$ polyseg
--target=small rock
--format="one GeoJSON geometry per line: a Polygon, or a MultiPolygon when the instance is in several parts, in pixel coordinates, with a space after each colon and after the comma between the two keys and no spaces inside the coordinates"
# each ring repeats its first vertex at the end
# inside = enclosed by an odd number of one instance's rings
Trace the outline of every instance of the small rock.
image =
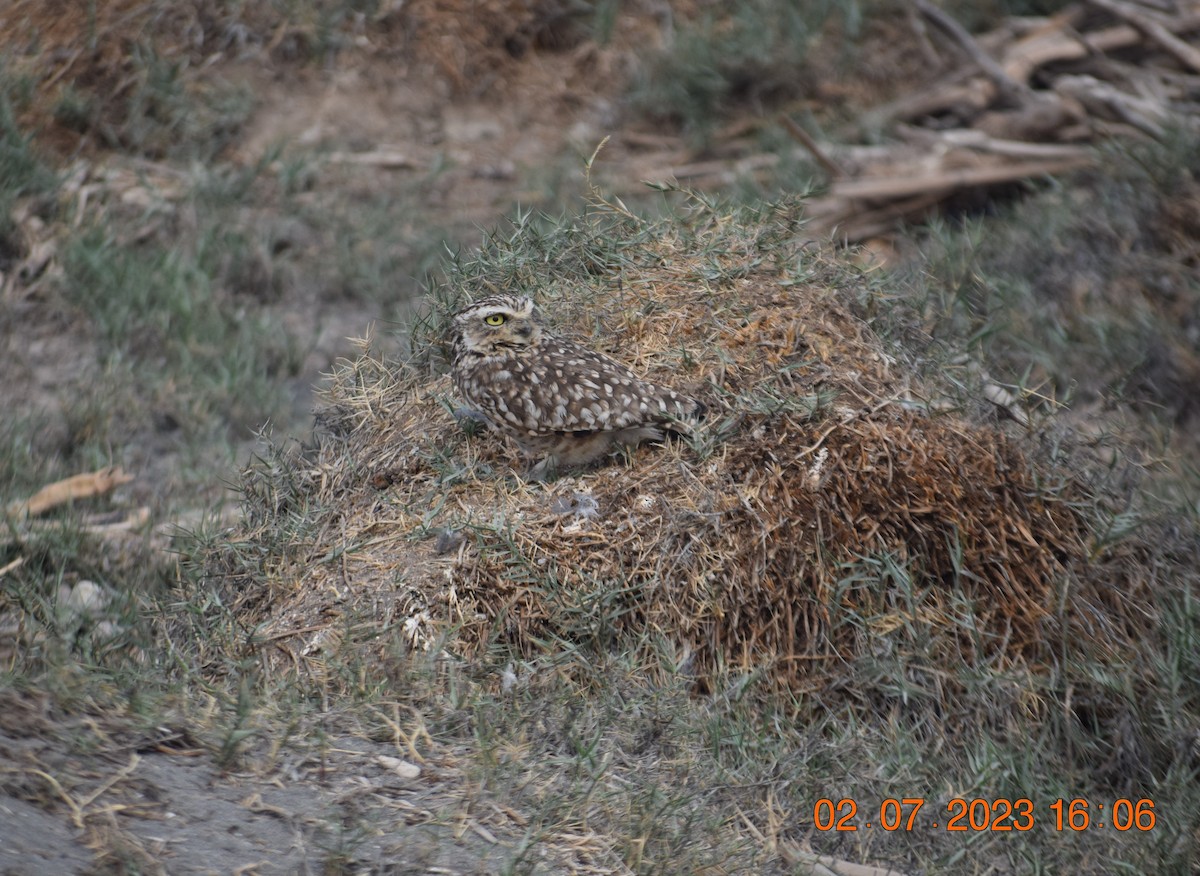
{"type": "Polygon", "coordinates": [[[381,766],[392,771],[402,778],[409,779],[414,779],[419,777],[421,773],[421,768],[417,765],[402,759],[384,755],[379,755],[376,760],[381,766]]]}
{"type": "Polygon", "coordinates": [[[78,582],[68,591],[64,584],[59,590],[60,604],[67,617],[72,620],[92,619],[101,614],[111,601],[111,596],[105,589],[93,582],[85,579],[78,582]]]}
{"type": "Polygon", "coordinates": [[[551,504],[551,512],[560,515],[572,515],[578,519],[589,519],[599,515],[599,505],[595,498],[589,493],[575,492],[568,496],[555,497],[551,504]]]}

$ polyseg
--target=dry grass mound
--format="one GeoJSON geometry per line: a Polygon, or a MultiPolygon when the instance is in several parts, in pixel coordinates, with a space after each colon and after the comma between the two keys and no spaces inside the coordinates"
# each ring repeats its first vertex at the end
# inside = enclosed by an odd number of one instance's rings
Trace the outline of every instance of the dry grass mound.
{"type": "Polygon", "coordinates": [[[548,231],[527,223],[451,269],[428,314],[414,329],[411,361],[395,366],[366,351],[332,375],[317,447],[258,466],[247,481],[247,527],[210,566],[255,647],[319,674],[326,655],[345,637],[390,648],[442,646],[465,659],[527,657],[559,649],[636,647],[704,680],[732,667],[767,671],[795,690],[829,690],[869,664],[910,660],[909,680],[942,701],[951,665],[1030,678],[1052,663],[1066,638],[1120,654],[1148,620],[1141,583],[1122,580],[1127,565],[1097,548],[1089,521],[1097,501],[1076,475],[1013,424],[1007,432],[995,413],[944,412],[947,386],[923,377],[919,356],[880,338],[863,316],[884,301],[866,276],[804,245],[792,210],[732,213],[700,204],[689,215],[650,223],[605,210],[548,231]],[[525,481],[516,449],[490,433],[470,434],[451,414],[460,403],[445,373],[447,315],[468,298],[515,287],[534,294],[560,333],[567,333],[707,402],[710,414],[699,438],[637,449],[629,458],[545,484],[525,481]]]}

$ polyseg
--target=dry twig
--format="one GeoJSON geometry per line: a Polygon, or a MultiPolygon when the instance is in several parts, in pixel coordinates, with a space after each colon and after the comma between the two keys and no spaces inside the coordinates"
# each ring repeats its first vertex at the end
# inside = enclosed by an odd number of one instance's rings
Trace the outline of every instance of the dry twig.
{"type": "Polygon", "coordinates": [[[838,179],[844,177],[844,171],[831,159],[824,152],[815,141],[804,129],[785,114],[780,114],[779,119],[781,124],[787,133],[810,153],[832,179],[838,179]]]}
{"type": "Polygon", "coordinates": [[[80,499],[89,498],[106,493],[133,480],[133,476],[128,474],[118,467],[110,467],[92,473],[77,475],[44,487],[28,500],[11,503],[6,511],[9,516],[15,518],[21,518],[39,515],[55,507],[80,499]]]}
{"type": "Polygon", "coordinates": [[[1091,4],[1123,19],[1195,72],[1200,72],[1200,51],[1177,37],[1165,26],[1154,20],[1148,15],[1129,4],[1120,0],[1086,0],[1091,4]]]}
{"type": "Polygon", "coordinates": [[[1006,100],[1015,101],[1025,88],[1022,84],[1012,79],[1005,71],[953,17],[927,0],[914,0],[916,8],[927,18],[949,35],[963,48],[972,60],[995,84],[1006,100]]]}

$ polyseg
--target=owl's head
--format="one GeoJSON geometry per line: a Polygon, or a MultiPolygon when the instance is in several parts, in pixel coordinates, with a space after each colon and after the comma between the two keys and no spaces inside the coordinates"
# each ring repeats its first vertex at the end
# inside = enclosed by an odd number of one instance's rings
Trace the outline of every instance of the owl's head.
{"type": "Polygon", "coordinates": [[[532,299],[523,296],[495,295],[478,300],[457,313],[453,319],[456,353],[468,352],[480,355],[493,355],[517,352],[538,345],[542,336],[541,319],[532,299]]]}

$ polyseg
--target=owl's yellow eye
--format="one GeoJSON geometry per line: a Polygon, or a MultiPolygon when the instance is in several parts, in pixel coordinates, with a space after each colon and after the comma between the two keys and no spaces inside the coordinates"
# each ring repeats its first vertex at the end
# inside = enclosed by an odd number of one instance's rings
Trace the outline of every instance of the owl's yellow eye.
{"type": "Polygon", "coordinates": [[[485,323],[490,326],[500,326],[506,321],[506,317],[502,314],[498,313],[488,314],[484,319],[485,323]]]}

